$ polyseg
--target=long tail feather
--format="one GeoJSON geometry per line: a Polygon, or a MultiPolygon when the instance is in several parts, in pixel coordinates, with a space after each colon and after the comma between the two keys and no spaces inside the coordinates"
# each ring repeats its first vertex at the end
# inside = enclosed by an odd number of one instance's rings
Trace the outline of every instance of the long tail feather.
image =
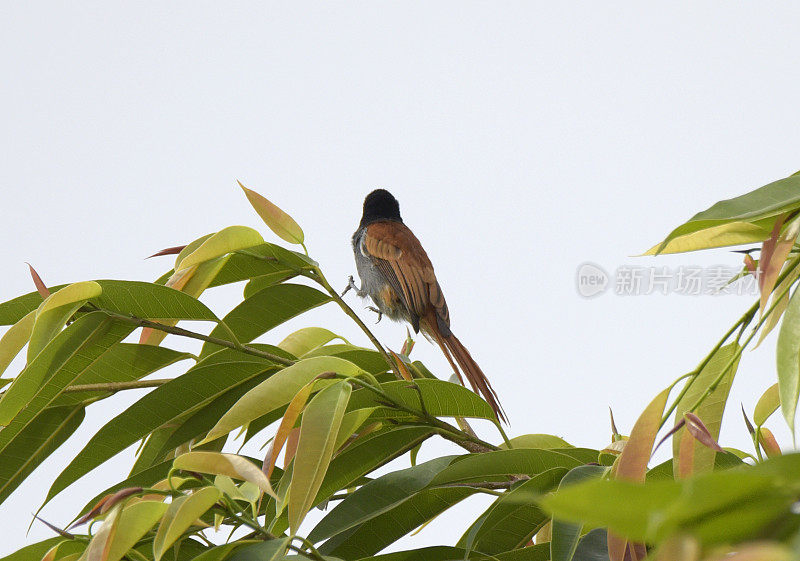
{"type": "Polygon", "coordinates": [[[506,415],[500,403],[497,395],[486,376],[467,350],[454,334],[444,336],[434,329],[429,330],[461,382],[464,386],[464,381],[462,377],[462,372],[469,382],[473,390],[484,397],[500,420],[508,424],[506,415]]]}

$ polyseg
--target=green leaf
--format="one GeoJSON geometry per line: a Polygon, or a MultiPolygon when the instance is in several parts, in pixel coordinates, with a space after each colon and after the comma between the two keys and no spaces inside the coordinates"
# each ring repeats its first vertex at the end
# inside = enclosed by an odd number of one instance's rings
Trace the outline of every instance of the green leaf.
{"type": "MultiPolygon", "coordinates": [[[[460,385],[440,380],[417,379],[413,381],[419,389],[419,393],[410,382],[401,380],[381,384],[381,389],[393,399],[410,408],[419,411],[426,411],[434,416],[482,418],[491,420],[496,419],[492,409],[480,396],[460,385]]],[[[354,393],[350,409],[379,406],[380,398],[375,394],[367,390],[360,390],[354,393]]],[[[381,416],[389,418],[408,417],[408,413],[382,407],[381,416]]]]}
{"type": "Polygon", "coordinates": [[[173,464],[175,469],[220,475],[251,482],[259,487],[263,492],[275,497],[274,492],[268,479],[261,469],[244,456],[214,452],[201,451],[199,452],[189,452],[176,458],[173,464]]]}
{"type": "Polygon", "coordinates": [[[170,459],[143,470],[109,487],[89,500],[79,512],[83,513],[88,511],[104,497],[122,489],[133,487],[151,487],[158,482],[164,480],[167,476],[172,467],[173,460],[170,459]]]}
{"type": "Polygon", "coordinates": [[[264,243],[262,236],[254,229],[243,226],[230,226],[210,236],[191,252],[176,262],[175,270],[180,271],[212,260],[237,250],[253,247],[264,243]]]}
{"type": "Polygon", "coordinates": [[[529,448],[550,449],[573,448],[573,446],[557,436],[545,434],[526,434],[510,439],[511,446],[504,442],[499,446],[501,449],[516,448],[529,448]]]}
{"type": "Polygon", "coordinates": [[[162,320],[172,319],[179,320],[199,320],[216,321],[217,317],[209,308],[191,295],[169,287],[151,283],[138,281],[114,280],[100,280],[96,281],[102,288],[102,294],[89,300],[100,308],[123,314],[145,319],[162,320]]]}
{"type": "MultiPolygon", "coordinates": [[[[331,297],[309,286],[287,283],[268,287],[247,298],[226,315],[223,321],[241,343],[247,343],[290,319],[330,301],[331,297]]],[[[203,345],[201,356],[206,356],[220,347],[208,342],[203,345]]],[[[228,332],[223,326],[218,326],[211,332],[211,336],[225,338],[228,332]]]]}
{"type": "MultiPolygon", "coordinates": [[[[29,313],[36,310],[43,301],[42,297],[37,291],[33,291],[0,304],[0,325],[12,325],[29,313]]],[[[69,285],[63,284],[49,287],[51,294],[69,285]]]]}
{"type": "Polygon", "coordinates": [[[356,376],[361,373],[360,369],[348,361],[331,357],[319,357],[303,360],[281,370],[242,396],[209,432],[205,440],[209,441],[215,439],[287,404],[300,389],[319,375],[326,372],[334,372],[347,376],[356,376]]]}
{"type": "MultiPolygon", "coordinates": [[[[550,549],[551,548],[551,561],[572,561],[577,549],[583,529],[582,525],[565,522],[554,518],[552,523],[550,549]]],[[[607,470],[601,466],[586,465],[573,468],[564,476],[559,485],[559,490],[584,481],[600,478],[607,470]]],[[[607,547],[603,548],[607,555],[607,547]]]]}
{"type": "Polygon", "coordinates": [[[307,353],[324,345],[335,339],[341,339],[346,343],[348,342],[340,336],[324,328],[318,327],[306,327],[294,332],[285,338],[278,346],[288,352],[297,357],[302,357],[307,353]]]}
{"type": "Polygon", "coordinates": [[[304,234],[299,225],[295,222],[293,218],[260,194],[245,187],[241,182],[237,182],[244,192],[251,205],[259,215],[267,226],[278,236],[282,239],[290,243],[299,244],[303,244],[304,240],[304,234]]]}
{"type": "Polygon", "coordinates": [[[7,444],[0,455],[0,503],[4,501],[33,471],[44,460],[73,434],[85,417],[84,407],[67,406],[46,408],[21,430],[18,435],[7,444]]]}
{"type": "Polygon", "coordinates": [[[308,403],[303,414],[298,445],[294,461],[293,475],[288,497],[288,514],[292,534],[296,534],[300,524],[312,506],[317,493],[321,486],[332,457],[337,436],[352,389],[348,382],[342,381],[321,391],[308,403]]]}
{"type": "Polygon", "coordinates": [[[235,553],[230,557],[228,561],[277,561],[285,559],[284,554],[291,540],[289,537],[285,537],[249,545],[237,549],[235,553]]]}
{"type": "Polygon", "coordinates": [[[437,474],[430,484],[433,486],[479,480],[484,481],[490,481],[499,476],[522,474],[534,476],[554,468],[565,468],[570,469],[583,463],[559,451],[536,449],[512,449],[461,456],[448,467],[437,474]]]}
{"type": "Polygon", "coordinates": [[[323,518],[309,534],[308,539],[315,543],[354,528],[368,520],[392,509],[429,485],[436,475],[448,466],[458,456],[445,456],[405,469],[389,473],[362,486],[345,499],[323,518]]]}
{"type": "Polygon", "coordinates": [[[107,561],[118,561],[155,525],[165,512],[168,505],[160,501],[140,501],[125,506],[120,515],[116,530],[111,540],[107,561]]]}
{"type": "Polygon", "coordinates": [[[19,433],[29,423],[45,408],[54,401],[65,387],[69,386],[109,350],[132,331],[132,326],[118,324],[102,312],[93,312],[82,316],[55,337],[17,377],[0,399],[0,424],[7,425],[0,433],[0,453],[19,433]]]}
{"type": "Polygon", "coordinates": [[[326,555],[332,555],[347,559],[351,559],[373,555],[415,529],[476,492],[474,489],[459,487],[426,489],[414,495],[364,522],[352,531],[336,535],[319,547],[320,552],[326,555]]]}
{"type": "Polygon", "coordinates": [[[86,545],[81,543],[68,541],[64,538],[60,536],[56,536],[24,547],[15,552],[3,557],[0,561],[24,561],[39,560],[51,549],[57,545],[64,543],[59,550],[64,549],[65,553],[68,549],[71,551],[77,552],[81,551],[86,545]]]}
{"type": "Polygon", "coordinates": [[[233,542],[215,547],[194,558],[192,561],[230,561],[229,555],[236,549],[254,543],[260,543],[249,540],[241,540],[239,541],[233,542]]]}
{"type": "MultiPolygon", "coordinates": [[[[161,458],[170,451],[190,441],[206,434],[216,423],[244,394],[263,381],[262,376],[257,376],[232,388],[207,404],[197,409],[185,418],[178,421],[175,428],[168,436],[158,449],[157,458],[161,458]]],[[[273,420],[279,419],[281,410],[274,411],[273,420]]]]}
{"type": "Polygon", "coordinates": [[[151,391],[101,428],[55,480],[48,493],[47,501],[79,478],[159,427],[176,419],[197,407],[202,407],[235,386],[274,369],[275,365],[265,360],[250,356],[222,351],[199,363],[184,374],[151,391]]]}
{"type": "Polygon", "coordinates": [[[608,536],[606,530],[602,529],[593,529],[581,538],[575,551],[573,558],[577,561],[609,561],[608,546],[608,536]]]}
{"type": "Polygon", "coordinates": [[[285,281],[299,274],[302,270],[310,268],[307,258],[289,250],[273,244],[265,243],[242,250],[239,250],[232,254],[208,287],[214,287],[246,280],[250,280],[245,288],[245,297],[249,296],[248,291],[255,292],[254,286],[261,283],[259,290],[273,284],[285,281]]]}
{"type": "Polygon", "coordinates": [[[800,298],[796,289],[790,299],[780,330],[777,343],[777,361],[778,381],[781,409],[784,417],[793,435],[795,430],[795,416],[798,399],[800,395],[800,298]]]}
{"type": "Polygon", "coordinates": [[[542,511],[535,500],[556,487],[568,470],[564,468],[555,468],[541,473],[522,483],[502,495],[487,510],[464,534],[457,545],[484,553],[495,554],[524,546],[549,520],[549,516],[542,511]]]}
{"type": "Polygon", "coordinates": [[[764,424],[769,417],[775,412],[780,405],[779,387],[777,383],[771,386],[763,393],[756,405],[753,417],[756,426],[760,426],[764,424]]]}
{"type": "Polygon", "coordinates": [[[708,209],[697,214],[684,224],[672,231],[663,242],[650,250],[647,254],[670,253],[762,241],[769,237],[774,217],[800,208],[800,176],[791,176],[774,182],[738,197],[718,202],[708,209]]]}
{"type": "MultiPolygon", "coordinates": [[[[703,422],[714,440],[719,438],[721,423],[730,389],[739,364],[741,348],[738,344],[733,343],[720,348],[700,372],[685,395],[678,403],[676,407],[676,419],[682,419],[684,414],[692,407],[718,377],[726,367],[730,366],[716,388],[694,412],[703,422]]],[[[696,441],[693,445],[694,449],[692,457],[692,473],[696,474],[712,470],[717,452],[696,441]]],[[[673,456],[679,458],[680,439],[686,429],[682,428],[673,435],[673,456]]]]}
{"type": "Polygon", "coordinates": [[[28,358],[29,362],[60,332],[69,318],[90,299],[101,294],[102,288],[97,283],[90,281],[85,281],[72,284],[52,294],[44,300],[37,310],[28,345],[28,358]]]}
{"type": "MultiPolygon", "coordinates": [[[[387,364],[384,358],[378,351],[374,350],[347,344],[335,344],[333,345],[326,345],[308,352],[303,358],[309,358],[317,356],[335,356],[351,362],[357,365],[364,370],[372,374],[377,374],[391,370],[392,366],[387,364]]],[[[395,379],[393,373],[391,379],[395,379]]]]}
{"type": "Polygon", "coordinates": [[[328,498],[338,490],[346,488],[367,474],[396,458],[431,436],[433,432],[426,427],[400,426],[390,430],[369,434],[359,438],[336,455],[332,461],[314,501],[317,504],[328,498]]]}
{"type": "Polygon", "coordinates": [[[707,545],[723,542],[732,543],[759,536],[762,529],[767,530],[769,525],[785,513],[796,498],[792,487],[797,484],[800,471],[800,455],[795,454],[772,459],[752,467],[717,471],[678,481],[663,480],[639,484],[616,480],[596,480],[570,486],[540,500],[541,504],[558,518],[609,528],[628,539],[656,543],[678,533],[689,533],[707,545]]]}
{"type": "Polygon", "coordinates": [[[22,349],[28,342],[36,317],[35,311],[32,311],[21,319],[10,328],[6,332],[0,340],[0,376],[4,372],[9,365],[22,349]]]}
{"type": "Polygon", "coordinates": [[[204,487],[193,492],[189,495],[184,495],[173,500],[164,515],[153,542],[153,550],[156,561],[160,560],[168,548],[178,540],[181,536],[187,530],[221,498],[222,494],[220,490],[215,487],[204,487]]]}
{"type": "Polygon", "coordinates": [[[541,544],[515,550],[492,556],[486,556],[473,552],[469,552],[462,548],[443,546],[433,546],[412,550],[402,551],[381,555],[362,558],[358,561],[450,561],[468,558],[473,561],[549,561],[549,544],[541,544]]]}
{"type": "MultiPolygon", "coordinates": [[[[191,358],[191,353],[181,352],[167,348],[127,343],[118,343],[110,348],[73,381],[70,386],[89,384],[123,382],[135,381],[177,362],[191,358]]],[[[59,405],[75,404],[94,397],[104,395],[104,392],[76,392],[62,393],[52,404],[59,405]]]]}

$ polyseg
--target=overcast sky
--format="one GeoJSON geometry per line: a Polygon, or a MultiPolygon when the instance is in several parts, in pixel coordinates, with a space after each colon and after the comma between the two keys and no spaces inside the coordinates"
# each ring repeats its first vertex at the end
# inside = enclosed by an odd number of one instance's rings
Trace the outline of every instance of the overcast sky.
{"type": "MultiPolygon", "coordinates": [[[[0,151],[2,302],[33,289],[24,262],[30,261],[49,284],[97,278],[154,279],[171,266],[170,259],[142,260],[153,252],[238,223],[266,230],[235,184],[237,178],[290,212],[305,230],[308,247],[331,281],[343,286],[354,269],[349,239],[359,220],[363,196],[377,186],[391,190],[400,200],[402,215],[427,248],[450,306],[452,326],[491,379],[509,415],[512,435],[551,432],[577,445],[601,448],[609,442],[608,407],[613,407],[619,429],[626,434],[647,402],[672,380],[693,368],[755,296],[616,295],[613,275],[621,267],[740,266],[741,256],[725,250],[658,258],[634,258],[698,210],[800,170],[797,8],[788,3],[675,3],[465,2],[238,3],[5,2],[1,9],[0,151]],[[588,300],[576,293],[576,269],[584,262],[596,263],[613,276],[608,292],[588,300]]],[[[142,394],[131,392],[89,409],[85,425],[0,508],[3,554],[52,534],[41,524],[24,533],[53,478],[96,429],[142,394]]],[[[734,385],[721,439],[723,444],[751,450],[738,405],[751,411],[759,394],[775,381],[774,335],[755,352],[746,352],[734,385]]],[[[67,490],[42,512],[47,520],[64,525],[88,498],[122,477],[132,455],[129,451],[67,490]]],[[[454,542],[487,501],[477,496],[400,545],[408,547],[454,542]]],[[[324,325],[363,345],[368,342],[339,310],[329,305],[264,336],[273,343],[304,325],[324,325]]],[[[240,287],[208,293],[206,301],[221,315],[240,298],[240,287]]],[[[443,376],[447,365],[436,349],[422,339],[413,353],[443,376]]],[[[399,349],[406,327],[384,321],[374,331],[388,344],[399,349]]],[[[778,415],[769,424],[783,443],[790,441],[778,415]]],[[[426,458],[453,448],[431,443],[422,450],[426,458]]]]}

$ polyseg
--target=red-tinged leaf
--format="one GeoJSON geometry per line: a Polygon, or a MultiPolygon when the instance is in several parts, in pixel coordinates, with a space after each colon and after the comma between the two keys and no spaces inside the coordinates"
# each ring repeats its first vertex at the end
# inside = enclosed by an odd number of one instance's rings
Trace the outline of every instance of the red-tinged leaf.
{"type": "Polygon", "coordinates": [[[73,540],[74,536],[68,532],[50,523],[38,516],[38,515],[34,514],[34,518],[39,521],[45,525],[50,529],[56,533],[61,536],[73,540]]]}
{"type": "Polygon", "coordinates": [[[413,350],[415,343],[410,334],[410,332],[407,328],[407,336],[402,346],[401,350],[401,354],[407,357],[409,357],[412,350],[413,350]]]}
{"type": "Polygon", "coordinates": [[[616,437],[620,436],[620,434],[616,426],[613,414],[611,407],[609,407],[610,422],[611,426],[612,434],[612,441],[620,440],[616,437]]]}
{"type": "Polygon", "coordinates": [[[50,296],[50,292],[44,283],[39,275],[35,270],[30,263],[27,263],[29,267],[30,273],[35,286],[40,295],[45,299],[50,296]]]}
{"type": "MultiPolygon", "coordinates": [[[[682,432],[680,438],[677,462],[677,469],[675,469],[675,479],[685,479],[691,476],[694,471],[694,453],[695,449],[694,442],[694,438],[688,430],[682,432]]],[[[674,464],[677,461],[673,459],[674,464]]]]}
{"type": "Polygon", "coordinates": [[[121,489],[114,493],[104,496],[101,500],[96,503],[94,507],[71,525],[70,529],[80,525],[97,516],[105,513],[114,506],[129,496],[142,492],[142,487],[131,487],[121,489]]]}
{"type": "Polygon", "coordinates": [[[176,246],[163,249],[147,257],[146,259],[150,259],[150,258],[168,255],[175,255],[180,253],[187,245],[182,245],[180,246],[176,246]]]}
{"type": "Polygon", "coordinates": [[[616,463],[615,476],[618,479],[637,482],[644,482],[648,463],[665,406],[671,388],[667,388],[654,398],[637,420],[622,452],[616,463]]]}
{"type": "Polygon", "coordinates": [[[779,274],[800,232],[800,216],[791,220],[780,233],[783,217],[777,220],[770,239],[766,240],[763,245],[762,252],[759,262],[759,273],[758,280],[761,293],[760,304],[760,315],[764,312],[767,302],[774,288],[779,274]]]}
{"type": "Polygon", "coordinates": [[[237,182],[244,192],[251,205],[270,229],[278,236],[287,242],[301,245],[304,241],[304,233],[300,227],[293,218],[260,194],[245,187],[241,182],[237,182]]]}
{"type": "Polygon", "coordinates": [[[413,381],[413,378],[407,368],[405,364],[402,360],[397,354],[390,350],[389,351],[392,357],[393,357],[399,373],[402,377],[404,379],[408,381],[413,381]]]}
{"type": "Polygon", "coordinates": [[[295,425],[307,402],[313,388],[314,382],[305,385],[294,397],[287,407],[280,425],[276,433],[265,460],[263,470],[267,478],[271,477],[277,458],[286,442],[289,435],[294,429],[295,425]]]}
{"type": "Polygon", "coordinates": [[[610,561],[640,561],[644,559],[646,555],[646,548],[644,544],[629,541],[608,531],[607,536],[607,541],[610,561]]]}
{"type": "Polygon", "coordinates": [[[687,431],[699,442],[705,446],[717,452],[724,452],[724,450],[712,435],[699,417],[691,412],[684,413],[687,431]]]}
{"type": "Polygon", "coordinates": [[[757,262],[753,259],[751,255],[747,254],[744,257],[744,265],[750,274],[755,276],[757,269],[757,262]]]}
{"type": "Polygon", "coordinates": [[[299,440],[300,432],[299,427],[290,431],[285,447],[286,447],[286,452],[284,456],[284,469],[286,469],[293,459],[296,453],[299,440]]]}
{"type": "Polygon", "coordinates": [[[654,448],[653,455],[658,449],[668,438],[672,436],[678,431],[685,425],[685,419],[681,419],[672,429],[661,438],[654,448]]]}
{"type": "Polygon", "coordinates": [[[742,411],[742,412],[747,429],[752,438],[755,436],[755,429],[747,416],[742,403],[741,407],[742,411]]]}
{"type": "Polygon", "coordinates": [[[782,452],[774,436],[770,430],[765,427],[760,427],[758,434],[758,442],[764,450],[769,458],[777,457],[782,455],[782,452]]]}

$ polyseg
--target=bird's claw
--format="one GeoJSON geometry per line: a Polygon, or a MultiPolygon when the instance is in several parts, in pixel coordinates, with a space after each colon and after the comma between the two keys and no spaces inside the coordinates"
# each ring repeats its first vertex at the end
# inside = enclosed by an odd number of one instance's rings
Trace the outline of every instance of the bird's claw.
{"type": "Polygon", "coordinates": [[[353,290],[357,293],[359,293],[362,291],[357,287],[356,286],[354,280],[354,276],[350,275],[348,280],[348,284],[344,290],[341,294],[342,298],[348,291],[352,289],[353,290]]]}
{"type": "Polygon", "coordinates": [[[365,308],[367,309],[374,312],[378,314],[378,318],[377,319],[376,324],[380,322],[382,318],[383,314],[383,312],[379,309],[373,306],[369,306],[365,308]]]}

